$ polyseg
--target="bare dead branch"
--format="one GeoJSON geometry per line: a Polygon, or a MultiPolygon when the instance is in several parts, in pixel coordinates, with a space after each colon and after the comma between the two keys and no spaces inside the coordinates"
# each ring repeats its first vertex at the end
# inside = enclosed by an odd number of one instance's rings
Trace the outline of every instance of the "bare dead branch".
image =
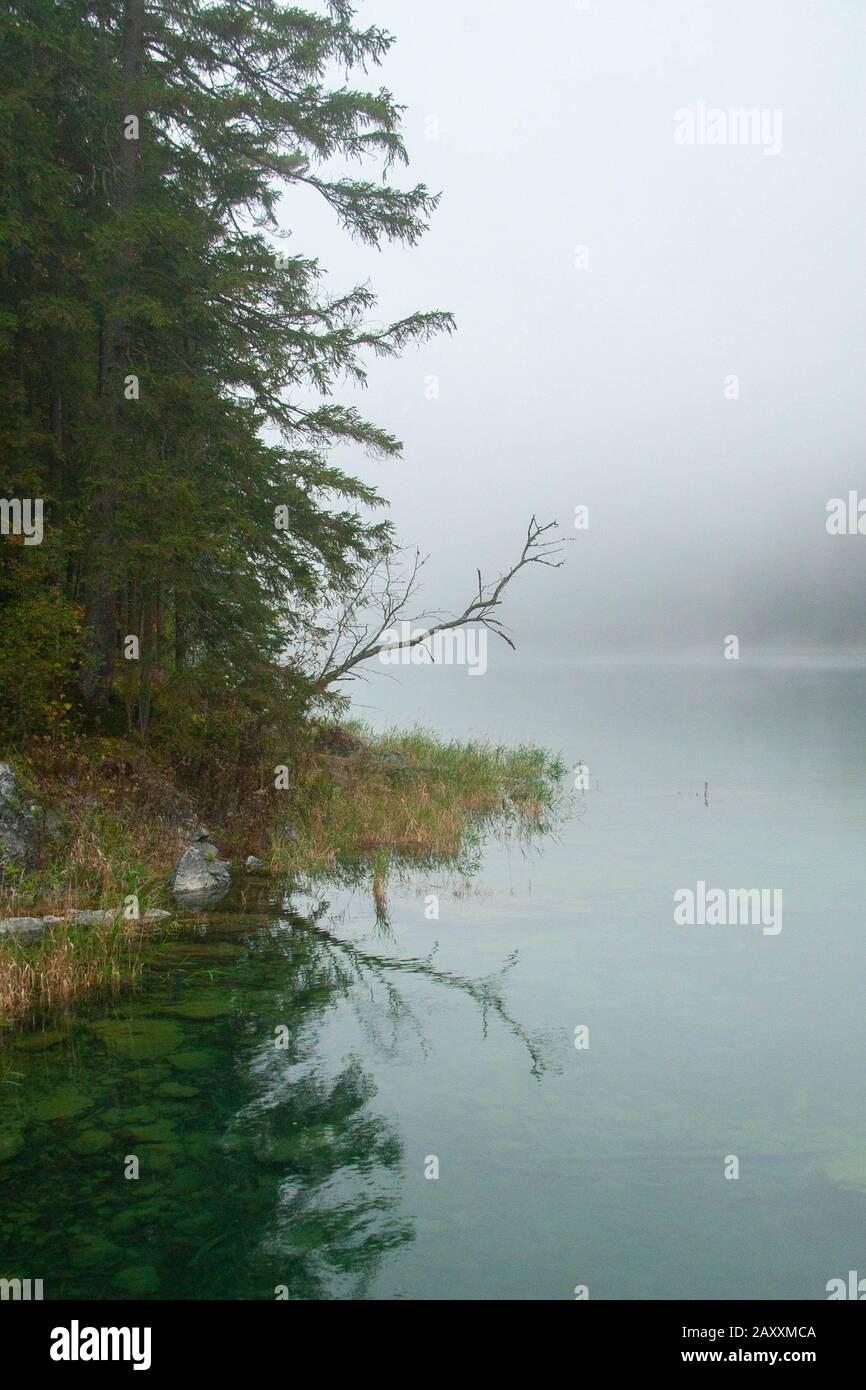
{"type": "Polygon", "coordinates": [[[558,529],[555,520],[541,525],[534,515],[530,520],[521,553],[514,565],[495,580],[485,586],[480,568],[476,571],[478,584],[477,594],[460,613],[451,616],[428,612],[417,616],[412,622],[431,622],[403,640],[383,640],[403,612],[417,589],[419,573],[425,561],[416,550],[409,574],[401,579],[395,573],[392,555],[386,555],[374,561],[362,575],[354,591],[345,599],[333,626],[333,636],[315,682],[320,691],[340,680],[354,678],[357,668],[383,652],[409,649],[423,644],[436,634],[472,624],[479,624],[516,649],[496,611],[500,607],[506,589],[520,571],[532,564],[560,568],[563,539],[550,534],[558,529]],[[378,609],[377,619],[370,625],[361,622],[360,614],[375,605],[378,609]]]}

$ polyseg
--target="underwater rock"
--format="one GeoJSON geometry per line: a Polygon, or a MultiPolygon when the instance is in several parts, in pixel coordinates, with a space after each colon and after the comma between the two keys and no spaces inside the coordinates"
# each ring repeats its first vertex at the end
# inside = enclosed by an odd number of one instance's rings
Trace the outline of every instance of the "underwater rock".
{"type": "Polygon", "coordinates": [[[178,1024],[168,1019],[137,1018],[132,1020],[111,1019],[98,1021],[91,1026],[109,1049],[117,1055],[132,1060],[143,1061],[161,1057],[167,1057],[182,1043],[183,1035],[178,1024]]]}
{"type": "Polygon", "coordinates": [[[162,1119],[147,1125],[132,1125],[127,1127],[127,1132],[135,1142],[146,1144],[162,1144],[171,1143],[176,1137],[175,1129],[170,1120],[162,1119]]]}
{"type": "Polygon", "coordinates": [[[68,1146],[73,1152],[83,1155],[89,1155],[101,1152],[110,1147],[114,1141],[112,1135],[105,1131],[92,1129],[81,1131],[76,1138],[70,1141],[68,1146]]]}
{"type": "Polygon", "coordinates": [[[210,1060],[210,1054],[205,1050],[191,1050],[186,1052],[174,1054],[168,1058],[170,1065],[180,1071],[197,1070],[206,1067],[210,1060]]]}
{"type": "Polygon", "coordinates": [[[24,1147],[24,1128],[11,1126],[0,1129],[0,1163],[12,1158],[24,1147]]]}
{"type": "Polygon", "coordinates": [[[214,989],[194,994],[187,1000],[178,1004],[164,1007],[163,1012],[187,1019],[200,1020],[229,1016],[233,1011],[231,995],[227,990],[214,989]]]}
{"type": "Polygon", "coordinates": [[[81,1268],[100,1266],[109,1261],[113,1261],[123,1256],[124,1252],[122,1247],[104,1237],[94,1234],[86,1233],[79,1236],[71,1252],[71,1260],[74,1265],[81,1268]]]}
{"type": "Polygon", "coordinates": [[[33,1107],[33,1116],[40,1120],[51,1121],[72,1118],[91,1108],[94,1103],[84,1093],[67,1084],[59,1087],[37,1101],[33,1107]]]}
{"type": "Polygon", "coordinates": [[[153,1266],[141,1265],[127,1267],[119,1272],[114,1281],[115,1287],[122,1293],[138,1296],[156,1293],[160,1286],[160,1279],[157,1271],[153,1266]]]}
{"type": "Polygon", "coordinates": [[[157,1094],[165,1098],[182,1100],[194,1098],[200,1094],[198,1087],[173,1081],[166,1081],[157,1088],[157,1094]]]}

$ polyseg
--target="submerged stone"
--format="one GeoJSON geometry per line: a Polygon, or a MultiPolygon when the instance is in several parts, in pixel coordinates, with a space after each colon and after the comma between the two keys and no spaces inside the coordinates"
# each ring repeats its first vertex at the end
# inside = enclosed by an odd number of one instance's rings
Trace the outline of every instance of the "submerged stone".
{"type": "Polygon", "coordinates": [[[155,1171],[160,1173],[171,1170],[175,1167],[182,1151],[174,1144],[153,1144],[146,1147],[140,1158],[143,1172],[155,1171]]]}
{"type": "Polygon", "coordinates": [[[69,1142],[69,1147],[73,1152],[84,1155],[97,1153],[109,1148],[114,1141],[112,1136],[109,1132],[92,1129],[81,1131],[77,1137],[69,1142]]]}
{"type": "Polygon", "coordinates": [[[91,1108],[93,1104],[92,1100],[72,1085],[64,1085],[38,1100],[33,1107],[33,1114],[38,1120],[51,1121],[71,1118],[91,1108]]]}
{"type": "Polygon", "coordinates": [[[153,1266],[145,1265],[127,1267],[119,1272],[115,1278],[114,1285],[120,1292],[140,1296],[156,1293],[160,1287],[160,1280],[158,1272],[153,1266]]]}
{"type": "Polygon", "coordinates": [[[233,1010],[231,995],[227,991],[215,990],[193,994],[186,1000],[178,1004],[166,1007],[164,1012],[190,1019],[205,1019],[221,1017],[231,1014],[233,1010]]]}
{"type": "Polygon", "coordinates": [[[132,1020],[104,1020],[94,1024],[93,1029],[111,1051],[119,1056],[133,1060],[145,1060],[166,1056],[182,1043],[183,1035],[179,1025],[170,1020],[159,1018],[139,1018],[132,1020]]]}
{"type": "Polygon", "coordinates": [[[182,1071],[195,1070],[206,1067],[210,1059],[210,1054],[205,1050],[192,1050],[175,1054],[168,1059],[171,1066],[182,1071]]]}
{"type": "Polygon", "coordinates": [[[166,1081],[157,1088],[157,1093],[161,1096],[172,1099],[192,1099],[200,1094],[199,1088],[174,1081],[166,1081]]]}
{"type": "Polygon", "coordinates": [[[159,1144],[169,1142],[175,1138],[175,1128],[169,1120],[160,1120],[148,1125],[133,1125],[128,1127],[127,1132],[135,1141],[146,1144],[159,1144]]]}
{"type": "Polygon", "coordinates": [[[113,1107],[104,1111],[102,1117],[105,1124],[117,1128],[127,1128],[132,1124],[148,1124],[156,1121],[159,1117],[160,1111],[158,1106],[152,1105],[137,1105],[124,1108],[120,1107],[113,1107]]]}
{"type": "Polygon", "coordinates": [[[102,1236],[85,1233],[74,1242],[71,1254],[72,1263],[77,1266],[85,1268],[103,1264],[108,1261],[117,1261],[124,1253],[122,1247],[102,1236]]]}
{"type": "Polygon", "coordinates": [[[24,1148],[24,1131],[23,1127],[8,1126],[0,1129],[0,1164],[12,1158],[24,1148]]]}

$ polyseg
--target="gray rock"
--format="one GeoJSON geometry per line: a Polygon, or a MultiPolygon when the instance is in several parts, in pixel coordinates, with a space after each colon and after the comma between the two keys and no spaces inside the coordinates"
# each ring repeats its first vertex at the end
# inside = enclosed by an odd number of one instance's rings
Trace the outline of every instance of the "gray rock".
{"type": "Polygon", "coordinates": [[[26,867],[34,863],[38,849],[38,817],[36,807],[23,803],[11,765],[0,761],[0,861],[26,867]]]}
{"type": "Polygon", "coordinates": [[[266,871],[266,867],[263,861],[255,855],[249,855],[245,862],[245,868],[247,873],[254,873],[266,871]]]}
{"type": "MultiPolygon", "coordinates": [[[[74,910],[65,917],[53,916],[26,916],[0,919],[0,935],[19,933],[30,935],[40,935],[46,926],[64,924],[79,926],[98,925],[120,916],[122,908],[106,910],[74,910]]],[[[152,909],[142,914],[139,920],[144,923],[160,921],[173,916],[169,911],[157,909],[152,909]]]]}
{"type": "MultiPolygon", "coordinates": [[[[112,919],[119,918],[123,912],[123,908],[119,907],[114,909],[100,910],[74,910],[69,914],[68,919],[74,925],[98,925],[112,919]]],[[[169,911],[158,909],[153,909],[143,912],[137,920],[144,923],[164,920],[172,915],[169,911]]]]}
{"type": "Polygon", "coordinates": [[[177,901],[192,910],[197,910],[217,900],[227,892],[230,885],[230,862],[220,859],[218,849],[208,838],[200,838],[208,833],[201,827],[195,841],[184,850],[177,862],[171,875],[171,886],[177,901]]]}
{"type": "Polygon", "coordinates": [[[122,909],[118,908],[109,910],[75,910],[70,913],[68,920],[74,925],[100,925],[106,921],[120,916],[122,909]]]}
{"type": "Polygon", "coordinates": [[[62,920],[58,918],[48,918],[24,916],[7,918],[0,920],[0,935],[22,934],[27,935],[40,935],[47,922],[58,922],[62,920]]]}

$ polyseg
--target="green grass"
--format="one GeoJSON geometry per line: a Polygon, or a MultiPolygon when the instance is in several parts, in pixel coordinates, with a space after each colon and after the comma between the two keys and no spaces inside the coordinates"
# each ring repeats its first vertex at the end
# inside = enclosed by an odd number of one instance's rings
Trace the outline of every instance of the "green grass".
{"type": "Polygon", "coordinates": [[[511,748],[475,742],[443,742],[424,730],[394,731],[375,737],[354,726],[367,745],[363,752],[344,757],[322,756],[312,767],[287,818],[275,827],[269,853],[273,872],[302,874],[313,879],[358,868],[384,873],[399,865],[414,866],[449,863],[458,867],[492,828],[527,835],[544,829],[558,807],[564,764],[541,749],[529,746],[511,748]],[[391,767],[386,755],[396,754],[407,765],[391,767]],[[285,834],[290,822],[298,837],[285,834]]]}

